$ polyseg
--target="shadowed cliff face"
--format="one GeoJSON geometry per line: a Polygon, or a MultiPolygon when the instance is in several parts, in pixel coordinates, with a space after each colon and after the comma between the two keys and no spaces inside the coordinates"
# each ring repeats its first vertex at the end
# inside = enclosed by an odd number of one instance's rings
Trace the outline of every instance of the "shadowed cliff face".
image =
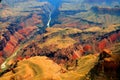
{"type": "Polygon", "coordinates": [[[52,4],[53,7],[54,5],[54,9],[57,8],[59,8],[62,3],[62,0],[54,0],[56,1],[50,0],[37,0],[40,1],[47,1],[51,4],[52,4]]]}
{"type": "Polygon", "coordinates": [[[97,14],[107,14],[120,16],[120,13],[119,15],[120,11],[120,10],[119,6],[118,8],[101,8],[94,6],[96,7],[92,7],[91,10],[97,14]]]}
{"type": "Polygon", "coordinates": [[[100,0],[102,1],[96,0],[84,0],[83,2],[90,4],[100,4],[98,5],[103,4],[104,4],[108,6],[112,6],[114,3],[118,3],[119,5],[120,1],[118,0],[108,0],[110,1],[106,0],[100,0]]]}
{"type": "MultiPolygon", "coordinates": [[[[48,1],[50,3],[51,7],[49,7],[50,9],[48,14],[49,14],[48,18],[47,27],[50,27],[54,25],[57,21],[58,17],[60,13],[59,8],[61,6],[62,2],[62,0],[54,0],[56,1],[50,0],[43,0],[44,1],[48,1]]],[[[41,0],[37,0],[40,1],[41,1],[41,0]]]]}

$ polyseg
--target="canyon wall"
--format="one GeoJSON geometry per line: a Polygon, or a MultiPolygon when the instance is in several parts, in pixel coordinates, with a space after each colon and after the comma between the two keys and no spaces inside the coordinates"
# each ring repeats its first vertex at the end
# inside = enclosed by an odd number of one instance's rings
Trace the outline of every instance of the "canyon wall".
{"type": "MultiPolygon", "coordinates": [[[[27,41],[31,39],[34,35],[39,33],[43,33],[46,27],[47,22],[48,20],[49,10],[48,5],[50,8],[50,5],[45,3],[42,5],[38,6],[38,7],[40,11],[39,13],[35,13],[36,8],[32,10],[34,12],[28,12],[30,13],[25,16],[21,15],[20,15],[16,17],[16,14],[14,17],[13,15],[11,16],[6,15],[6,17],[1,15],[0,21],[1,23],[0,22],[1,27],[0,34],[0,54],[1,62],[0,62],[1,64],[4,60],[5,59],[12,55],[17,49],[19,45],[23,44],[27,41]],[[4,24],[6,25],[3,25],[4,24]]],[[[21,14],[26,14],[26,11],[22,11],[24,12],[21,12],[21,14]]],[[[2,11],[3,10],[5,9],[3,5],[2,7],[2,11]]],[[[37,6],[36,5],[34,6],[33,7],[33,8],[37,6]]],[[[4,11],[2,12],[5,13],[4,11]]],[[[6,7],[8,7],[7,5],[6,7]]]]}

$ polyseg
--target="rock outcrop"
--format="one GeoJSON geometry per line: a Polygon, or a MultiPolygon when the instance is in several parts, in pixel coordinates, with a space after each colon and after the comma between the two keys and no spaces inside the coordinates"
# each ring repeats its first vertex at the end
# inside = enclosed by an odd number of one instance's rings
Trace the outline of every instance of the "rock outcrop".
{"type": "Polygon", "coordinates": [[[24,60],[17,63],[15,68],[11,68],[7,73],[2,75],[0,78],[0,80],[7,80],[5,79],[9,80],[13,79],[22,80],[20,79],[39,80],[39,79],[46,80],[50,79],[59,80],[77,80],[81,79],[82,80],[86,78],[86,75],[94,65],[97,61],[97,57],[93,55],[87,55],[89,56],[85,56],[78,60],[78,65],[76,69],[70,70],[66,70],[66,68],[55,63],[51,60],[49,58],[42,56],[44,57],[35,56],[37,57],[32,57],[28,59],[24,59],[24,60]],[[10,76],[5,76],[8,75],[9,75],[10,73],[10,76]],[[22,67],[22,71],[21,69],[22,67]],[[23,73],[24,71],[24,75],[23,73]],[[84,65],[81,65],[82,64],[84,65]]]}
{"type": "Polygon", "coordinates": [[[98,63],[94,66],[93,70],[92,68],[89,75],[92,75],[90,77],[95,80],[107,79],[118,80],[120,79],[119,74],[120,74],[119,70],[120,72],[120,57],[119,59],[120,55],[119,52],[115,53],[112,53],[110,50],[104,49],[103,52],[100,53],[98,63]]]}

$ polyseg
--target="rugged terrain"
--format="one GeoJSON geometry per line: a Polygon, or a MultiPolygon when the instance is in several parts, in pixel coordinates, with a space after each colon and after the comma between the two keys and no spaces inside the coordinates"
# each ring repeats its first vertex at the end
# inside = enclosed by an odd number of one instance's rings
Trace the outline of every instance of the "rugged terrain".
{"type": "Polygon", "coordinates": [[[87,72],[91,69],[89,68],[92,68],[95,63],[97,59],[95,56],[89,55],[91,56],[85,56],[85,57],[80,59],[78,62],[78,67],[75,68],[77,69],[69,71],[64,68],[64,67],[59,65],[55,63],[51,60],[46,57],[33,57],[26,60],[24,58],[24,60],[19,62],[18,64],[17,62],[17,67],[12,70],[16,73],[12,74],[14,73],[11,71],[1,77],[0,80],[4,80],[8,79],[9,80],[13,79],[22,80],[20,79],[25,80],[40,80],[38,79],[47,80],[51,79],[58,80],[73,80],[78,79],[76,80],[81,79],[83,79],[87,76],[84,74],[88,74],[85,72],[87,72]],[[90,63],[89,61],[93,62],[91,63],[93,64],[88,64],[90,63]],[[85,64],[81,66],[82,63],[83,63],[85,64]],[[23,69],[21,71],[21,68],[25,68],[23,69]],[[81,67],[86,66],[83,68],[81,67]],[[85,61],[83,62],[80,61],[85,61]],[[44,64],[45,63],[47,64],[44,64]],[[7,76],[9,77],[6,77],[7,76]]]}
{"type": "Polygon", "coordinates": [[[120,1],[112,0],[108,3],[107,0],[101,0],[101,4],[98,0],[57,0],[53,3],[52,0],[18,0],[20,1],[14,0],[10,3],[6,3],[10,0],[5,0],[0,5],[0,62],[1,67],[0,74],[0,80],[39,80],[39,79],[46,80],[52,79],[57,80],[102,80],[100,79],[107,80],[120,80],[119,72],[120,74],[120,49],[119,51],[120,45],[120,14],[119,16],[120,9],[119,5],[120,1]]]}
{"type": "MultiPolygon", "coordinates": [[[[34,36],[36,33],[40,33],[44,32],[44,30],[45,27],[42,26],[46,26],[45,24],[47,20],[46,18],[46,21],[43,21],[43,19],[47,17],[47,12],[43,11],[44,7],[42,9],[42,5],[43,6],[49,7],[45,5],[47,3],[45,2],[43,3],[38,3],[39,5],[40,11],[39,15],[38,13],[35,13],[36,9],[32,9],[30,10],[34,12],[25,12],[27,11],[23,9],[27,8],[24,5],[23,7],[19,9],[15,7],[12,8],[7,6],[3,4],[1,4],[1,12],[0,10],[1,14],[1,18],[0,22],[1,20],[0,26],[1,24],[0,31],[0,49],[1,59],[3,56],[3,60],[2,58],[3,61],[5,57],[6,58],[10,56],[17,48],[18,45],[19,47],[19,45],[24,43],[34,36]],[[38,29],[41,28],[41,30],[38,29]],[[2,14],[3,12],[3,16],[2,14]],[[7,7],[4,7],[5,6],[7,7]],[[10,10],[7,10],[8,9],[10,10]],[[16,11],[17,10],[19,11],[16,11]]],[[[20,5],[16,7],[19,7],[21,6],[21,3],[18,4],[20,5]]],[[[34,7],[34,6],[35,5],[31,6],[34,7]]],[[[25,2],[24,4],[26,4],[25,2]]],[[[35,6],[37,6],[36,4],[35,6]]]]}

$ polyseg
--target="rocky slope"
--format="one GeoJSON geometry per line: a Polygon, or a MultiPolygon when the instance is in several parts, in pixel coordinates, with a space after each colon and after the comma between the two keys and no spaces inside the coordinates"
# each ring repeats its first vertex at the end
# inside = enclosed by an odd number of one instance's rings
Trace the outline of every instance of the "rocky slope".
{"type": "MultiPolygon", "coordinates": [[[[0,64],[1,63],[8,57],[11,56],[13,52],[17,50],[17,46],[19,46],[19,45],[24,43],[28,40],[32,38],[34,34],[39,33],[45,32],[44,31],[44,29],[46,25],[48,19],[45,17],[49,16],[46,14],[49,13],[49,9],[46,8],[50,5],[46,5],[46,2],[42,2],[44,3],[38,3],[38,4],[30,6],[29,7],[30,9],[27,9],[31,11],[29,13],[28,11],[26,16],[26,11],[25,9],[28,8],[28,7],[22,6],[23,7],[19,9],[18,7],[19,7],[23,4],[19,3],[15,3],[17,4],[16,6],[12,8],[7,6],[3,4],[2,5],[1,3],[2,7],[0,10],[4,15],[0,15],[1,16],[0,19],[1,19],[0,22],[0,48],[1,60],[0,64]],[[41,13],[36,13],[33,11],[36,11],[36,9],[35,7],[39,4],[39,7],[38,7],[41,13]],[[46,11],[42,11],[44,10],[44,5],[46,9],[46,11]],[[17,12],[17,15],[14,14],[17,12]],[[6,9],[7,11],[7,12],[5,11],[6,9]],[[18,15],[21,14],[23,15],[18,15]],[[48,13],[47,11],[48,9],[48,13]],[[10,11],[10,15],[9,13],[10,11]],[[8,9],[10,10],[7,10],[8,9]],[[32,11],[34,12],[31,12],[32,11]],[[5,59],[2,59],[3,58],[5,59]]],[[[34,1],[33,1],[34,3],[36,2],[34,1]]],[[[25,1],[24,4],[26,4],[25,1]]],[[[28,5],[30,3],[29,1],[28,5]]]]}
{"type": "MultiPolygon", "coordinates": [[[[120,31],[119,29],[114,31],[115,30],[109,31],[108,32],[104,29],[103,31],[102,29],[102,33],[104,31],[107,32],[101,35],[98,31],[92,33],[90,29],[82,30],[71,28],[63,28],[65,29],[59,28],[47,28],[46,33],[45,33],[41,35],[37,35],[35,38],[35,40],[31,40],[33,41],[28,43],[24,46],[23,45],[21,51],[19,51],[17,57],[15,58],[23,57],[21,58],[36,56],[46,56],[50,58],[55,61],[55,62],[59,64],[61,63],[65,64],[68,60],[68,62],[78,58],[85,55],[90,54],[94,54],[102,52],[105,49],[110,49],[117,41],[118,43],[120,39],[119,35],[120,31]],[[96,34],[96,36],[94,35],[92,34],[96,34]]],[[[101,29],[100,32],[101,34],[101,29]]],[[[118,25],[117,27],[119,27],[118,25]]]]}
{"type": "Polygon", "coordinates": [[[1,12],[0,19],[0,62],[1,66],[0,75],[0,80],[12,79],[21,80],[21,79],[26,80],[33,80],[33,78],[36,80],[42,79],[49,80],[47,79],[64,80],[92,80],[92,79],[99,80],[103,79],[107,80],[120,80],[118,75],[120,66],[119,50],[120,34],[120,30],[119,7],[115,0],[115,3],[111,0],[109,4],[105,0],[98,4],[98,0],[95,1],[93,0],[60,0],[63,3],[56,5],[59,0],[52,2],[52,0],[38,0],[29,0],[16,2],[16,0],[13,0],[14,5],[8,4],[9,5],[4,4],[0,4],[0,14],[1,12]],[[95,3],[87,4],[92,1],[95,3]],[[102,5],[107,4],[104,6],[102,5]],[[48,65],[44,64],[47,63],[48,65]]]}
{"type": "MultiPolygon", "coordinates": [[[[9,80],[14,79],[21,80],[21,79],[25,80],[29,79],[30,80],[37,80],[42,79],[46,80],[50,79],[59,80],[85,80],[87,79],[92,80],[90,79],[99,80],[103,79],[106,80],[110,80],[108,79],[115,80],[119,80],[119,71],[120,63],[119,65],[120,60],[119,58],[120,54],[118,54],[119,50],[118,52],[113,54],[108,50],[104,50],[99,56],[95,55],[89,55],[81,57],[77,59],[77,63],[76,61],[73,63],[66,63],[66,65],[60,64],[59,65],[57,64],[47,57],[43,56],[42,57],[38,56],[29,58],[30,59],[26,58],[25,60],[25,58],[21,61],[14,63],[8,68],[8,70],[1,72],[0,75],[1,75],[0,80],[9,80]],[[71,66],[69,65],[72,64],[71,66]],[[45,63],[47,64],[44,64],[45,63]],[[4,74],[5,73],[7,74],[4,74]]],[[[118,48],[118,45],[117,46],[118,48]]]]}
{"type": "Polygon", "coordinates": [[[15,67],[11,72],[11,70],[4,75],[3,74],[1,78],[0,76],[0,80],[7,80],[5,79],[9,80],[13,79],[22,80],[20,79],[25,80],[34,80],[32,79],[37,80],[41,79],[44,80],[42,79],[46,80],[50,79],[59,80],[76,80],[80,79],[81,80],[85,78],[86,78],[86,74],[90,71],[90,68],[92,68],[94,64],[95,64],[97,60],[96,56],[91,55],[83,57],[82,58],[78,60],[78,67],[77,65],[76,69],[70,70],[70,71],[65,69],[64,67],[57,64],[53,62],[53,61],[46,57],[33,57],[26,60],[25,58],[24,60],[17,63],[17,67],[15,67]],[[85,63],[82,65],[80,64],[85,63]],[[22,70],[20,69],[23,68],[22,70]],[[47,64],[44,64],[45,63],[47,64]],[[7,76],[9,77],[6,77],[7,76]]]}
{"type": "Polygon", "coordinates": [[[114,1],[112,0],[108,3],[106,0],[102,0],[101,2],[94,0],[80,0],[82,1],[77,0],[73,1],[74,0],[69,1],[65,0],[64,2],[63,0],[63,3],[60,8],[60,14],[61,16],[59,18],[59,22],[66,26],[71,27],[75,27],[82,28],[83,26],[88,29],[88,27],[96,25],[97,26],[101,26],[105,27],[115,24],[119,24],[120,21],[119,16],[120,18],[119,13],[120,9],[118,5],[119,5],[119,0],[118,2],[116,1],[112,2],[114,1]]]}

